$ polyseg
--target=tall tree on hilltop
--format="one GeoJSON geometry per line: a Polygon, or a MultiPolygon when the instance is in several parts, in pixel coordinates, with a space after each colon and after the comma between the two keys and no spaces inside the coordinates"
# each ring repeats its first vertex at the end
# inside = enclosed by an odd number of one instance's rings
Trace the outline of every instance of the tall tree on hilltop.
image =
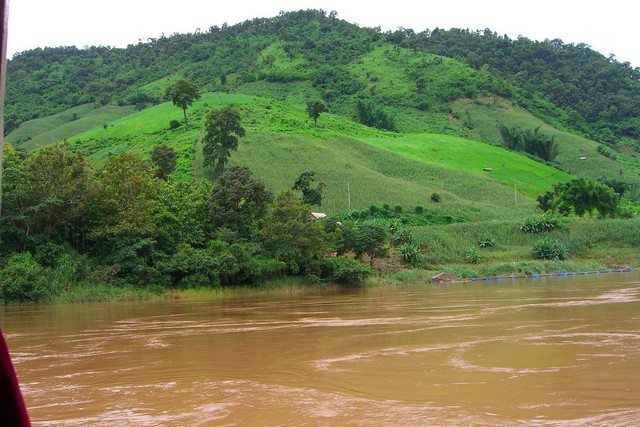
{"type": "Polygon", "coordinates": [[[205,131],[203,151],[204,162],[205,166],[214,165],[216,177],[220,176],[223,172],[231,152],[236,150],[238,145],[238,137],[243,137],[245,134],[245,130],[241,125],[239,112],[232,106],[227,106],[221,109],[212,111],[208,116],[205,125],[205,131]]]}
{"type": "Polygon", "coordinates": [[[187,108],[196,100],[200,97],[197,87],[190,81],[185,79],[182,79],[177,81],[166,89],[166,96],[171,98],[173,104],[183,110],[185,126],[188,129],[187,112],[187,108]]]}

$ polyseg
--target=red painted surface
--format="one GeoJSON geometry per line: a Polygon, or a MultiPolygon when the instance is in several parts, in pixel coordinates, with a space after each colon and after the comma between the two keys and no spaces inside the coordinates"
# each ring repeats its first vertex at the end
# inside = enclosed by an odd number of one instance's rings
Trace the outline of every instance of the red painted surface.
{"type": "Polygon", "coordinates": [[[28,414],[20,389],[19,384],[4,337],[0,334],[0,425],[20,427],[27,426],[31,426],[28,414]]]}

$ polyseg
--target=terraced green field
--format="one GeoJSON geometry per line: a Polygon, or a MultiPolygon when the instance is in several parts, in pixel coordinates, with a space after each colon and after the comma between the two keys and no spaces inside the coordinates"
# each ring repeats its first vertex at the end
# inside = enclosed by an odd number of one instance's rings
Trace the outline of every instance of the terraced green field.
{"type": "Polygon", "coordinates": [[[418,204],[437,212],[459,214],[470,220],[522,217],[534,212],[535,204],[531,197],[548,184],[536,184],[535,191],[520,187],[516,196],[512,184],[523,182],[531,177],[554,174],[559,179],[567,179],[564,174],[516,154],[487,145],[459,138],[436,135],[417,135],[405,136],[366,127],[341,116],[324,113],[316,125],[309,119],[303,107],[258,97],[217,93],[207,93],[189,111],[191,129],[168,130],[168,121],[181,118],[181,110],[168,103],[149,108],[112,122],[106,129],[99,127],[72,137],[71,145],[100,162],[117,152],[130,151],[148,155],[155,144],[165,143],[174,147],[178,154],[178,167],[174,177],[185,179],[192,175],[206,177],[199,154],[198,143],[205,116],[210,109],[227,104],[235,104],[240,110],[247,133],[230,162],[248,166],[276,192],[290,187],[300,172],[311,170],[327,185],[323,207],[328,213],[338,213],[367,207],[372,204],[400,204],[411,210],[418,204]],[[469,167],[468,161],[455,160],[471,148],[478,158],[470,163],[476,166],[483,165],[490,159],[501,158],[520,165],[501,169],[496,165],[495,176],[469,167]],[[428,147],[420,142],[427,141],[434,147],[438,144],[445,144],[455,152],[447,158],[443,153],[436,161],[428,161],[428,147]],[[389,146],[396,141],[406,148],[415,143],[417,151],[394,152],[389,146]],[[435,191],[443,195],[441,204],[431,202],[430,197],[435,191]],[[351,193],[351,203],[349,207],[348,186],[351,193]]]}
{"type": "Polygon", "coordinates": [[[97,107],[95,104],[83,104],[54,115],[42,118],[31,120],[21,124],[18,128],[6,136],[5,140],[24,149],[31,150],[39,146],[61,141],[72,136],[128,115],[135,111],[131,105],[123,107],[111,105],[97,107]]]}
{"type": "Polygon", "coordinates": [[[232,163],[247,165],[275,191],[289,188],[302,171],[315,171],[318,179],[327,184],[322,209],[330,213],[338,213],[365,208],[373,204],[400,205],[411,211],[418,204],[430,210],[445,214],[459,214],[472,221],[500,218],[522,217],[532,213],[536,207],[531,199],[520,197],[517,204],[513,203],[513,190],[494,180],[464,171],[421,162],[350,138],[322,138],[266,133],[251,133],[233,156],[232,163]],[[437,204],[429,200],[434,191],[442,195],[442,201],[437,204]],[[351,208],[348,204],[348,187],[351,192],[351,208]]]}
{"type": "Polygon", "coordinates": [[[477,138],[496,145],[502,145],[498,125],[503,124],[509,127],[518,126],[523,129],[534,129],[539,127],[542,133],[555,137],[558,144],[559,152],[556,160],[565,171],[574,175],[592,178],[598,178],[605,175],[629,182],[640,183],[640,174],[619,162],[606,157],[597,151],[598,143],[583,137],[552,127],[525,110],[514,106],[508,101],[497,99],[472,100],[462,100],[453,104],[453,108],[457,116],[471,127],[477,138]]]}
{"type": "Polygon", "coordinates": [[[554,182],[570,181],[571,176],[557,169],[550,167],[519,154],[479,142],[453,136],[433,134],[413,134],[395,138],[374,138],[364,139],[367,143],[424,163],[436,165],[443,167],[461,170],[498,181],[519,192],[534,197],[550,189],[554,182]]]}

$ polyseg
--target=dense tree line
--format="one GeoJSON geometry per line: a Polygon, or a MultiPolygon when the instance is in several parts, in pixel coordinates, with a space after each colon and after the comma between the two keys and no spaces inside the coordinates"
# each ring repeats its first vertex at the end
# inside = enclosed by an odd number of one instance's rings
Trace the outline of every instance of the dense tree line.
{"type": "Polygon", "coordinates": [[[498,126],[504,146],[508,149],[516,151],[523,151],[529,154],[547,162],[553,162],[558,153],[557,144],[554,137],[540,133],[539,128],[523,130],[517,127],[509,128],[502,124],[498,126]]]}
{"type": "Polygon", "coordinates": [[[559,39],[536,41],[523,37],[512,39],[505,35],[499,35],[491,30],[475,31],[456,29],[448,30],[435,29],[423,32],[402,40],[403,44],[428,52],[463,60],[476,69],[486,66],[530,93],[538,94],[565,109],[566,119],[572,126],[606,142],[613,142],[616,137],[626,136],[640,139],[640,67],[633,68],[629,62],[620,62],[612,55],[607,57],[593,50],[586,44],[568,44],[559,39]]]}
{"type": "MultiPolygon", "coordinates": [[[[458,76],[458,80],[436,88],[428,74],[429,62],[405,64],[416,91],[406,98],[394,99],[379,97],[375,102],[392,106],[400,105],[429,110],[446,108],[446,103],[457,98],[492,94],[512,98],[538,115],[551,115],[568,126],[606,142],[613,142],[619,137],[640,138],[640,70],[597,53],[584,44],[566,44],[558,40],[539,42],[522,37],[514,40],[489,31],[435,30],[418,33],[404,29],[383,34],[379,28],[359,28],[322,11],[309,10],[281,14],[277,17],[254,19],[232,26],[212,27],[204,31],[151,38],[121,49],[100,46],[81,49],[70,47],[37,49],[17,54],[8,64],[6,124],[7,133],[26,120],[52,114],[73,106],[89,102],[145,105],[159,101],[162,95],[144,86],[166,76],[180,75],[190,80],[203,90],[226,89],[262,79],[275,82],[308,81],[318,90],[331,109],[356,116],[354,106],[359,99],[367,100],[375,96],[349,68],[352,64],[377,46],[394,46],[451,57],[469,63],[477,72],[458,76]],[[285,72],[266,72],[281,58],[303,64],[285,72]],[[541,97],[561,108],[537,101],[541,97]]],[[[375,126],[389,128],[393,125],[380,109],[364,109],[369,104],[362,102],[357,115],[375,126]]]]}
{"type": "Polygon", "coordinates": [[[563,215],[575,214],[576,216],[592,215],[596,214],[602,217],[615,217],[619,215],[624,216],[624,211],[619,211],[620,196],[610,187],[600,182],[591,180],[584,178],[579,178],[566,183],[556,183],[550,191],[538,197],[539,206],[541,210],[548,212],[559,213],[563,215]]]}
{"type": "Polygon", "coordinates": [[[245,167],[236,166],[226,169],[212,185],[209,181],[178,182],[171,180],[167,158],[171,159],[171,147],[161,146],[153,151],[152,162],[128,152],[111,157],[100,167],[93,167],[87,158],[71,150],[64,144],[54,144],[29,153],[7,146],[0,227],[0,302],[24,302],[42,299],[82,282],[111,285],[128,284],[159,287],[224,286],[249,285],[282,275],[300,275],[354,283],[372,272],[358,260],[327,258],[331,252],[366,254],[373,258],[384,252],[386,231],[382,228],[360,232],[357,225],[337,226],[335,221],[315,221],[310,216],[311,209],[302,196],[319,202],[319,193],[313,193],[313,172],[304,173],[293,188],[275,196],[245,167]]]}

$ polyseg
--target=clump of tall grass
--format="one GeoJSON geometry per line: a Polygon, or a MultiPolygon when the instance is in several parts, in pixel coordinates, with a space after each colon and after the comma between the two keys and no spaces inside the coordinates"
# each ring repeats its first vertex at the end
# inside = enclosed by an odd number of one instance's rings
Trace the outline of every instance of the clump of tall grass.
{"type": "Polygon", "coordinates": [[[465,251],[465,259],[468,263],[475,264],[479,263],[481,260],[481,255],[477,247],[471,247],[465,251]]]}
{"type": "Polygon", "coordinates": [[[526,219],[522,226],[520,226],[520,230],[526,233],[539,233],[551,231],[562,226],[559,218],[555,216],[549,215],[534,215],[527,218],[526,219]]]}
{"type": "Polygon", "coordinates": [[[398,252],[403,262],[408,265],[415,266],[419,266],[421,259],[421,255],[418,248],[415,244],[409,243],[405,243],[398,248],[398,252]]]}
{"type": "Polygon", "coordinates": [[[535,258],[553,260],[563,260],[569,257],[569,252],[568,248],[556,240],[549,237],[543,237],[534,243],[532,250],[532,254],[535,258]]]}

